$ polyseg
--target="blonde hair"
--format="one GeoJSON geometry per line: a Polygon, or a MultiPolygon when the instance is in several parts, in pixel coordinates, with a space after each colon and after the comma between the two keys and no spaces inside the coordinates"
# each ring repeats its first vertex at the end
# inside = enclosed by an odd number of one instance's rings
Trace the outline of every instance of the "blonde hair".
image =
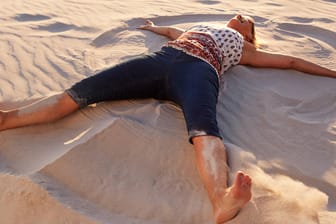
{"type": "Polygon", "coordinates": [[[246,16],[248,20],[252,25],[251,33],[252,35],[252,39],[248,41],[251,43],[257,48],[259,47],[259,46],[256,36],[255,26],[255,22],[253,18],[249,16],[246,16]]]}

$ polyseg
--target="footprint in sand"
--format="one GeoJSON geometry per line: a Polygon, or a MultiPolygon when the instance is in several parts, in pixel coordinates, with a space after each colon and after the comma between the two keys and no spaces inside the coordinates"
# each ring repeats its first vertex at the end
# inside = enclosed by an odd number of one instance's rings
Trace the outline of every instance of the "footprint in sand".
{"type": "Polygon", "coordinates": [[[74,29],[76,30],[80,28],[76,26],[60,22],[55,22],[50,24],[38,26],[37,29],[42,30],[48,31],[53,33],[62,32],[74,29]]]}
{"type": "Polygon", "coordinates": [[[98,29],[90,27],[83,27],[70,24],[68,24],[61,22],[55,22],[49,23],[51,22],[46,20],[51,20],[53,18],[48,16],[37,14],[28,14],[22,13],[24,14],[18,14],[13,18],[17,21],[22,22],[37,22],[48,21],[43,23],[43,25],[38,25],[40,26],[35,27],[35,29],[46,31],[54,33],[63,32],[70,30],[74,30],[88,32],[94,32],[98,30],[98,29]]]}
{"type": "Polygon", "coordinates": [[[72,30],[80,31],[85,32],[95,32],[99,30],[99,29],[91,27],[82,26],[78,26],[61,22],[54,22],[52,23],[46,24],[37,26],[35,29],[40,30],[47,31],[53,33],[58,33],[67,31],[72,30]]]}
{"type": "Polygon", "coordinates": [[[330,19],[326,18],[307,18],[299,17],[293,16],[295,17],[289,17],[289,20],[292,20],[299,23],[310,23],[314,21],[317,21],[325,23],[333,23],[334,21],[330,19]]]}
{"type": "Polygon", "coordinates": [[[29,14],[19,14],[14,17],[15,20],[21,22],[25,22],[38,21],[47,20],[51,18],[48,16],[36,14],[37,15],[29,14]]]}

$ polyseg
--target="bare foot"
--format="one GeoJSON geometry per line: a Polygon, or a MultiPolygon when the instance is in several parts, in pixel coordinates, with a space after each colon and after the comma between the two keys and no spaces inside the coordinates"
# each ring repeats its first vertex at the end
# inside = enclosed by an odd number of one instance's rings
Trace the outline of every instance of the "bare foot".
{"type": "Polygon", "coordinates": [[[236,175],[234,183],[231,187],[227,189],[227,191],[223,197],[215,208],[215,218],[216,224],[220,224],[224,223],[229,220],[233,219],[238,213],[243,206],[250,200],[252,195],[251,192],[251,186],[252,182],[250,177],[239,170],[236,175]]]}

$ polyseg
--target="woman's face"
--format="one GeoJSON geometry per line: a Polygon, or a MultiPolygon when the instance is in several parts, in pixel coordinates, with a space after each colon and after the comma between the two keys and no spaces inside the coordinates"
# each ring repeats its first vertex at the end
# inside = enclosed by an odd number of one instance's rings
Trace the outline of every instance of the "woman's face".
{"type": "Polygon", "coordinates": [[[244,36],[246,40],[253,38],[252,35],[252,30],[253,22],[252,18],[245,16],[239,15],[237,15],[231,19],[227,24],[227,26],[231,28],[236,30],[244,36]]]}

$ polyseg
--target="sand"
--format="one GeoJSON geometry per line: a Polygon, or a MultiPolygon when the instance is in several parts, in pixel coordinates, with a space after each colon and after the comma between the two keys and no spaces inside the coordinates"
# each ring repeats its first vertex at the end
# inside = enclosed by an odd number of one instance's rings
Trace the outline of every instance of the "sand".
{"type": "MultiPolygon", "coordinates": [[[[210,203],[196,169],[193,148],[188,142],[183,113],[174,104],[149,99],[138,101],[105,102],[79,111],[62,120],[52,123],[0,132],[0,224],[74,223],[153,224],[165,223],[184,224],[213,224],[210,203]]],[[[223,23],[237,13],[250,15],[255,18],[258,35],[262,49],[298,56],[335,70],[336,52],[336,0],[285,0],[276,2],[267,0],[236,1],[194,0],[185,1],[119,0],[57,0],[37,0],[31,1],[13,0],[0,2],[1,23],[0,32],[0,106],[2,110],[25,105],[62,90],[102,69],[135,56],[160,49],[167,39],[148,32],[135,29],[147,18],[160,25],[175,25],[184,28],[199,22],[223,23]]],[[[313,76],[290,70],[258,69],[245,66],[237,66],[228,71],[222,83],[218,106],[218,120],[221,133],[229,154],[230,177],[238,170],[246,171],[253,179],[253,198],[235,219],[227,223],[282,224],[286,223],[305,224],[335,224],[336,215],[336,79],[313,76]]]]}

